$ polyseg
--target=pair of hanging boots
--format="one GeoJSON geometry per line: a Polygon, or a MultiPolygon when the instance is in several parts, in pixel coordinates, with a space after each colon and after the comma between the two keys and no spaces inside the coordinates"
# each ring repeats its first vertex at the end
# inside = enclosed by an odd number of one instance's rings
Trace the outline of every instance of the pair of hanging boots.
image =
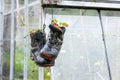
{"type": "Polygon", "coordinates": [[[54,66],[55,64],[55,60],[57,57],[61,48],[63,41],[64,34],[66,29],[64,28],[66,27],[60,27],[54,24],[54,26],[53,24],[49,25],[50,31],[47,41],[46,39],[45,32],[43,32],[39,30],[34,33],[32,33],[30,34],[31,40],[31,52],[30,56],[32,60],[34,60],[36,64],[42,67],[47,67],[54,66]]]}

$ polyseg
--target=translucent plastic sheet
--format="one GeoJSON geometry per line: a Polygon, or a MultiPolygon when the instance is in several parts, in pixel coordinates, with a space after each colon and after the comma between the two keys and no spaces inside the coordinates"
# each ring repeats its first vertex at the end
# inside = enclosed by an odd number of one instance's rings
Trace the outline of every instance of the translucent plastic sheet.
{"type": "MultiPolygon", "coordinates": [[[[109,78],[107,66],[106,61],[104,48],[102,34],[101,28],[100,21],[98,16],[81,16],[75,15],[77,16],[71,15],[73,16],[67,15],[54,15],[55,18],[62,21],[69,23],[70,26],[68,27],[64,37],[64,41],[62,49],[56,61],[56,63],[55,67],[52,67],[51,72],[52,76],[51,79],[54,80],[109,80],[109,78]]],[[[92,12],[96,13],[98,12],[94,11],[92,12]]],[[[51,16],[49,17],[48,17],[47,15],[48,20],[51,16]]]]}

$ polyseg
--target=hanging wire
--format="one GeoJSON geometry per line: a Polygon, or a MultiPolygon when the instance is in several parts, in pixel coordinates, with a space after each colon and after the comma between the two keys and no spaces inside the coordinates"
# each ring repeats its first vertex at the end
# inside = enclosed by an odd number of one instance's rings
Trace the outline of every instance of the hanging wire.
{"type": "MultiPolygon", "coordinates": [[[[46,18],[47,8],[43,8],[43,13],[44,17],[43,20],[44,18],[43,29],[42,27],[44,37],[43,38],[46,38],[46,35],[45,30],[46,26],[45,21],[46,23],[46,18]]],[[[42,43],[43,41],[42,46],[43,48],[44,46],[44,40],[42,39],[42,43]]],[[[47,39],[45,39],[45,40],[46,40],[47,39]]]]}
{"type": "Polygon", "coordinates": [[[47,8],[43,8],[43,11],[44,21],[42,29],[44,33],[46,27],[46,23],[44,22],[46,22],[46,18],[47,8]]]}
{"type": "Polygon", "coordinates": [[[54,14],[53,5],[51,2],[51,10],[52,20],[54,18],[54,14]]]}
{"type": "Polygon", "coordinates": [[[111,72],[110,67],[108,55],[106,43],[104,30],[102,19],[102,16],[100,10],[97,10],[98,12],[99,17],[101,26],[102,32],[103,42],[105,50],[105,54],[106,58],[107,66],[109,74],[109,76],[110,80],[112,80],[111,72]]]}

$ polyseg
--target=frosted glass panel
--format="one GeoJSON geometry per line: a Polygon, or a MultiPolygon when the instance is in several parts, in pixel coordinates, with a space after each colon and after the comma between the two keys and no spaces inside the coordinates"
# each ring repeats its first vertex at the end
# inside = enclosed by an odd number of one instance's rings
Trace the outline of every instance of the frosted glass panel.
{"type": "MultiPolygon", "coordinates": [[[[68,27],[66,32],[65,34],[63,46],[59,55],[56,61],[56,65],[55,66],[51,68],[51,72],[52,76],[51,79],[54,80],[109,80],[108,71],[106,63],[105,55],[104,50],[103,42],[100,23],[99,18],[98,16],[89,16],[71,15],[54,15],[55,18],[59,20],[67,22],[70,26],[68,27]]],[[[49,18],[52,16],[47,15],[48,20],[46,21],[49,21],[49,18]]],[[[95,13],[97,12],[95,11],[94,11],[95,13]]]]}
{"type": "Polygon", "coordinates": [[[109,55],[108,53],[109,57],[110,67],[111,68],[112,78],[114,80],[120,80],[120,25],[119,20],[120,22],[120,15],[119,17],[120,12],[110,11],[103,11],[102,14],[102,16],[103,14],[102,19],[104,23],[103,22],[104,26],[105,34],[106,38],[107,48],[109,55]],[[110,16],[108,15],[112,13],[113,13],[114,13],[114,16],[110,16]],[[109,13],[109,14],[105,14],[108,13],[109,13]]]}

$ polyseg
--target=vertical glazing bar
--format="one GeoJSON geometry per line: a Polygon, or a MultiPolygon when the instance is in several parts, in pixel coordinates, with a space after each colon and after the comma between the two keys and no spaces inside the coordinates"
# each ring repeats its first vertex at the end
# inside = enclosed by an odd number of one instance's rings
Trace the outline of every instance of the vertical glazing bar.
{"type": "MultiPolygon", "coordinates": [[[[19,17],[19,0],[16,0],[16,4],[17,10],[17,17],[19,17]]],[[[18,23],[17,22],[17,24],[18,24],[18,23]]]]}
{"type": "Polygon", "coordinates": [[[100,21],[102,33],[103,42],[105,51],[105,54],[107,66],[108,69],[109,79],[112,80],[111,70],[110,67],[108,54],[106,43],[105,36],[104,28],[102,19],[102,15],[100,10],[96,10],[98,11],[98,14],[100,21]]]}
{"type": "Polygon", "coordinates": [[[16,0],[17,12],[19,12],[19,0],[16,0]]]}
{"type": "Polygon", "coordinates": [[[4,25],[4,0],[0,0],[0,80],[2,80],[2,73],[3,71],[2,72],[3,68],[3,39],[4,25]]]}
{"type": "Polygon", "coordinates": [[[19,18],[18,20],[19,16],[19,0],[16,0],[16,4],[17,10],[17,17],[16,15],[17,19],[17,27],[19,27],[19,18]]]}
{"type": "MultiPolygon", "coordinates": [[[[39,22],[39,26],[40,30],[43,25],[43,9],[41,5],[42,5],[42,1],[40,0],[40,11],[39,22]]],[[[44,68],[40,67],[39,66],[39,70],[38,73],[39,71],[38,75],[39,73],[38,78],[40,80],[44,80],[44,68]]]]}
{"type": "Polygon", "coordinates": [[[39,72],[38,70],[39,74],[38,79],[40,80],[44,80],[44,68],[40,67],[39,68],[39,72]]]}
{"type": "MultiPolygon", "coordinates": [[[[24,53],[24,76],[23,80],[27,80],[27,76],[28,66],[28,37],[24,39],[24,46],[25,44],[24,53]]],[[[24,11],[25,15],[25,23],[26,23],[24,31],[24,35],[27,35],[28,33],[28,0],[24,0],[25,2],[24,1],[25,7],[24,11]]]]}
{"type": "Polygon", "coordinates": [[[15,20],[14,15],[15,1],[16,0],[11,0],[11,40],[10,49],[11,47],[10,52],[10,80],[14,80],[14,58],[15,54],[14,56],[15,52],[15,34],[14,36],[15,32],[15,27],[14,22],[15,20]]]}

